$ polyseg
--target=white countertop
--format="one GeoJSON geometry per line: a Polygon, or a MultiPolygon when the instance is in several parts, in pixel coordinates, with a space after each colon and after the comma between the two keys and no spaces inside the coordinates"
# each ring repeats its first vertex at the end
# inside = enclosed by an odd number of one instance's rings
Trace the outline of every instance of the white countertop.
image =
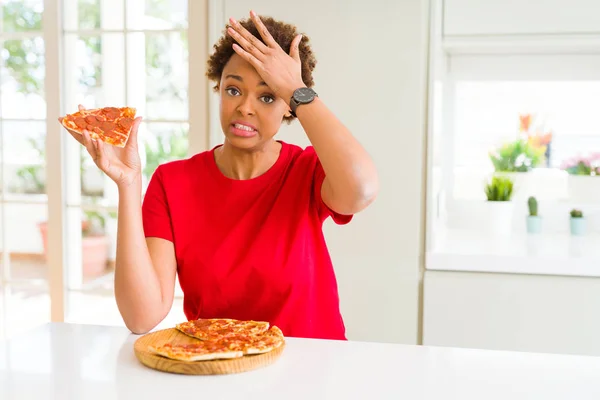
{"type": "Polygon", "coordinates": [[[175,397],[229,399],[278,399],[458,399],[462,400],[523,399],[600,399],[600,358],[580,356],[535,354],[359,342],[345,342],[288,338],[286,349],[277,363],[262,369],[235,375],[211,376],[186,376],[155,371],[140,364],[134,355],[132,346],[137,337],[123,328],[102,326],[65,324],[49,324],[24,336],[0,343],[0,400],[51,399],[171,399],[175,397]]]}

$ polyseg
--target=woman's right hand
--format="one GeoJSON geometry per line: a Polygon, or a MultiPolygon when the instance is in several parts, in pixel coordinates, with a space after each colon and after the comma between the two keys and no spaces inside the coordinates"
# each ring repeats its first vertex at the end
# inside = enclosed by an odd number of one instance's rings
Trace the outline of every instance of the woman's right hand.
{"type": "MultiPolygon", "coordinates": [[[[77,132],[67,129],[68,132],[80,143],[85,146],[96,165],[120,187],[124,187],[128,186],[141,179],[141,162],[139,154],[137,139],[138,128],[142,118],[138,116],[134,121],[131,130],[130,136],[124,148],[117,147],[106,143],[100,140],[93,140],[87,130],[83,130],[83,135],[77,132]]],[[[81,104],[78,109],[81,111],[85,109],[81,104]]],[[[62,118],[58,118],[59,122],[62,124],[62,118]]]]}

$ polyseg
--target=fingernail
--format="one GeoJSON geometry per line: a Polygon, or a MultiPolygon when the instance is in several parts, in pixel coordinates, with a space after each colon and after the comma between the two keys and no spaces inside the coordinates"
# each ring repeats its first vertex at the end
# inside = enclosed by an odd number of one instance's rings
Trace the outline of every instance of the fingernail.
{"type": "Polygon", "coordinates": [[[232,24],[236,24],[238,22],[232,17],[231,16],[230,21],[232,24]]]}

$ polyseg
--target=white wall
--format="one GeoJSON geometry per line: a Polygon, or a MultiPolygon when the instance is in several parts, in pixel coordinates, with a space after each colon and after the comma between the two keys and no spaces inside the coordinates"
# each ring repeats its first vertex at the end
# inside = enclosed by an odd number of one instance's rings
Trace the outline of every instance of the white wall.
{"type": "MultiPolygon", "coordinates": [[[[302,2],[258,0],[251,4],[242,0],[224,0],[223,24],[230,15],[238,19],[246,17],[251,6],[258,14],[268,15],[294,23],[309,36],[318,61],[315,73],[316,90],[324,101],[353,132],[374,158],[380,174],[381,190],[378,200],[348,226],[338,227],[330,223],[326,225],[326,233],[339,281],[342,307],[349,339],[411,343],[418,343],[418,314],[423,202],[422,193],[424,150],[424,132],[427,62],[428,0],[366,2],[359,0],[335,1],[306,0],[302,2]]],[[[299,125],[281,131],[280,139],[303,145],[308,142],[299,125]]]]}

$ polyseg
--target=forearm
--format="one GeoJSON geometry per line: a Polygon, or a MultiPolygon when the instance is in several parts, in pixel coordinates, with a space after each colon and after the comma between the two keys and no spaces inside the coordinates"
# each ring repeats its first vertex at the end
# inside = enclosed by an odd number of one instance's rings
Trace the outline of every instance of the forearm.
{"type": "Polygon", "coordinates": [[[143,332],[153,328],[163,317],[163,302],[160,283],[152,262],[146,242],[143,227],[141,205],[141,183],[136,183],[126,188],[119,188],[119,198],[117,244],[115,274],[115,295],[119,310],[127,327],[135,333],[143,332]]]}
{"type": "Polygon", "coordinates": [[[296,112],[298,118],[317,154],[326,174],[326,180],[335,202],[342,210],[337,211],[352,213],[359,211],[372,202],[378,192],[378,178],[375,166],[370,156],[363,147],[350,132],[327,107],[321,99],[317,97],[312,103],[299,106],[296,112]]]}

